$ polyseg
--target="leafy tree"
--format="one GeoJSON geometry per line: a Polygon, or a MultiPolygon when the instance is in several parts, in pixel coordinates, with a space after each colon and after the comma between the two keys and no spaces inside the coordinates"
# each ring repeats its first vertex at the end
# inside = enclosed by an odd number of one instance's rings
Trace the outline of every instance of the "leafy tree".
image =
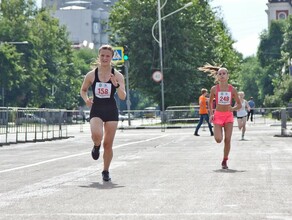
{"type": "Polygon", "coordinates": [[[30,35],[36,57],[38,57],[38,61],[40,62],[38,71],[42,71],[42,80],[38,80],[41,85],[34,88],[36,92],[35,100],[39,103],[41,107],[55,107],[71,109],[78,105],[78,95],[82,80],[82,78],[74,63],[74,55],[71,47],[71,43],[68,38],[68,34],[64,26],[60,26],[58,20],[50,16],[49,12],[43,10],[39,13],[38,13],[34,20],[30,25],[31,35],[30,35]],[[42,98],[44,102],[40,102],[42,98]]]}
{"type": "Polygon", "coordinates": [[[17,42],[22,42],[26,40],[29,34],[29,30],[26,25],[27,23],[31,21],[31,18],[34,14],[34,9],[32,0],[27,2],[18,0],[12,0],[10,1],[2,1],[1,4],[0,31],[0,38],[2,42],[8,42],[3,44],[8,46],[1,46],[2,55],[2,59],[3,63],[1,63],[2,70],[1,73],[1,84],[4,85],[5,97],[5,105],[17,105],[23,102],[26,98],[26,86],[24,85],[26,81],[30,80],[30,70],[25,64],[27,57],[28,46],[17,42]],[[11,54],[19,54],[15,56],[11,54]]]}
{"type": "Polygon", "coordinates": [[[249,97],[253,97],[255,102],[255,104],[256,102],[258,107],[263,105],[264,99],[266,94],[263,94],[260,89],[262,81],[260,80],[265,77],[264,76],[265,73],[263,69],[259,64],[257,57],[252,56],[247,58],[246,58],[241,65],[241,70],[238,72],[237,77],[238,87],[237,89],[245,92],[245,98],[248,99],[249,97]]]}
{"type": "Polygon", "coordinates": [[[35,2],[31,0],[2,0],[1,5],[0,30],[0,39],[5,42],[18,42],[27,41],[30,43],[25,45],[19,44],[10,46],[15,48],[13,53],[10,47],[5,46],[1,48],[3,57],[2,60],[9,59],[9,62],[3,63],[3,73],[1,77],[2,82],[9,82],[5,85],[7,106],[40,107],[73,108],[78,105],[79,94],[82,78],[78,70],[74,64],[74,57],[70,42],[68,38],[68,34],[65,27],[60,26],[58,20],[50,16],[49,12],[43,9],[39,10],[35,5],[35,2]],[[13,59],[7,55],[15,53],[15,55],[13,59]]]}
{"type": "MultiPolygon", "coordinates": [[[[88,48],[82,48],[79,50],[75,50],[73,54],[74,54],[74,62],[73,60],[74,65],[77,69],[81,78],[78,80],[83,81],[83,77],[93,68],[96,66],[95,65],[97,59],[98,53],[96,50],[92,50],[88,48]]],[[[84,104],[84,100],[80,97],[79,96],[78,105],[79,106],[83,106],[84,104]]]]}
{"type": "Polygon", "coordinates": [[[290,68],[292,65],[292,16],[289,16],[287,22],[286,29],[285,27],[285,32],[283,38],[283,43],[281,47],[281,48],[283,51],[282,56],[282,60],[284,64],[287,62],[287,66],[288,68],[285,69],[286,73],[290,73],[292,77],[292,70],[291,68],[289,72],[289,66],[290,68]]]}
{"type": "Polygon", "coordinates": [[[285,106],[292,101],[292,80],[289,74],[289,69],[292,45],[292,20],[291,15],[287,20],[283,21],[274,21],[272,22],[268,32],[263,33],[261,36],[261,40],[259,49],[257,54],[261,65],[264,68],[265,74],[262,75],[261,80],[261,86],[260,90],[262,94],[266,94],[264,101],[265,106],[270,107],[285,106]]]}
{"type": "MultiPolygon", "coordinates": [[[[238,55],[232,47],[233,42],[224,23],[211,9],[207,1],[199,0],[193,0],[193,5],[174,14],[162,21],[163,64],[165,103],[165,107],[172,105],[188,105],[196,100],[200,93],[201,88],[205,87],[209,88],[213,83],[213,79],[209,78],[206,74],[198,71],[197,68],[208,62],[224,63],[230,70],[235,70],[238,59],[238,55]]],[[[159,49],[159,45],[153,38],[151,34],[153,25],[157,20],[157,0],[151,0],[146,1],[138,0],[121,0],[116,3],[111,12],[110,19],[110,25],[112,33],[111,39],[113,45],[121,46],[128,45],[129,51],[130,68],[129,70],[130,88],[134,89],[147,97],[155,103],[161,103],[161,88],[159,84],[153,81],[151,77],[153,72],[160,69],[159,49]]],[[[162,11],[162,17],[180,8],[189,1],[183,0],[178,0],[170,4],[166,4],[162,11]]],[[[157,26],[153,34],[158,38],[157,26]]]]}
{"type": "Polygon", "coordinates": [[[292,103],[292,87],[291,68],[289,72],[289,68],[291,67],[292,47],[292,17],[290,16],[286,21],[284,28],[283,41],[280,48],[281,50],[281,59],[279,59],[279,64],[281,68],[282,65],[281,73],[277,79],[278,80],[274,80],[276,85],[274,89],[273,94],[266,96],[265,103],[268,106],[286,106],[289,104],[287,103],[292,103]]]}
{"type": "Polygon", "coordinates": [[[281,46],[283,42],[283,36],[284,32],[285,22],[281,20],[272,21],[268,31],[263,32],[260,37],[261,39],[257,54],[258,59],[261,66],[265,70],[265,74],[262,75],[261,82],[261,86],[260,90],[262,94],[268,95],[272,95],[275,87],[277,87],[281,81],[281,71],[283,64],[281,60],[281,46]]]}
{"type": "MultiPolygon", "coordinates": [[[[25,72],[22,66],[21,65],[20,60],[22,55],[16,51],[15,47],[11,45],[7,44],[2,44],[4,45],[0,45],[0,64],[1,68],[0,72],[1,72],[0,76],[1,84],[0,82],[2,97],[1,97],[3,105],[6,106],[8,105],[5,103],[10,103],[12,89],[10,88],[19,89],[21,86],[21,82],[25,80],[26,77],[24,73],[25,72]]],[[[16,98],[20,99],[22,98],[21,94],[16,98]]]]}

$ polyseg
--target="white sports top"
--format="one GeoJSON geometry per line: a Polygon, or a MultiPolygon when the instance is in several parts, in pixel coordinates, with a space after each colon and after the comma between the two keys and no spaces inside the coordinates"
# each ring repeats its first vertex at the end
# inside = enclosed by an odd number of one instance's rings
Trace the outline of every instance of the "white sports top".
{"type": "Polygon", "coordinates": [[[243,100],[242,104],[241,102],[242,106],[237,112],[237,117],[243,117],[247,116],[246,105],[247,105],[247,101],[245,100],[243,100]]]}

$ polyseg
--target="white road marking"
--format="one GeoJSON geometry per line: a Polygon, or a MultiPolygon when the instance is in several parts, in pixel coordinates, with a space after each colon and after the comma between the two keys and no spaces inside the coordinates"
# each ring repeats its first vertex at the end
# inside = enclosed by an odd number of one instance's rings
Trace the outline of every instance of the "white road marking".
{"type": "MultiPolygon", "coordinates": [[[[0,174],[23,169],[40,165],[57,161],[66,159],[80,156],[88,154],[88,151],[82,153],[70,155],[68,156],[60,157],[35,163],[22,166],[8,169],[0,171],[0,174]]],[[[146,142],[161,138],[168,136],[166,133],[165,135],[161,135],[157,137],[147,139],[133,142],[123,144],[119,145],[113,147],[113,149],[116,149],[122,147],[127,146],[144,142],[146,142]]]]}

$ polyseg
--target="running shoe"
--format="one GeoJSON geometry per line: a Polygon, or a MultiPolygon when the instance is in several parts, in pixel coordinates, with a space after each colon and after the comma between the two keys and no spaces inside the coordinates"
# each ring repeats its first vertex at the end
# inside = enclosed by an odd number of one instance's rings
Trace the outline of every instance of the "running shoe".
{"type": "Polygon", "coordinates": [[[98,146],[94,146],[91,152],[92,157],[95,161],[96,160],[99,158],[100,154],[100,145],[98,146]]]}
{"type": "Polygon", "coordinates": [[[222,165],[222,169],[228,169],[227,162],[227,160],[223,160],[221,164],[222,165]]]}
{"type": "Polygon", "coordinates": [[[195,133],[193,134],[196,136],[201,136],[199,134],[195,133]]]}
{"type": "Polygon", "coordinates": [[[105,170],[102,172],[102,175],[103,181],[110,181],[111,179],[109,175],[109,172],[105,170]]]}

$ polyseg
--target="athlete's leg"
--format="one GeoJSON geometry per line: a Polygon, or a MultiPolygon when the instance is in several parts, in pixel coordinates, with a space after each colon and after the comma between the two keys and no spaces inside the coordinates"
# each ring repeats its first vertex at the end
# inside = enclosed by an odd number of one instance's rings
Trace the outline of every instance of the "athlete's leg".
{"type": "Polygon", "coordinates": [[[226,123],[224,127],[224,135],[225,133],[224,142],[224,158],[222,159],[228,159],[229,154],[231,146],[231,139],[233,128],[233,123],[226,123]]]}
{"type": "Polygon", "coordinates": [[[113,149],[112,151],[113,143],[114,139],[118,123],[117,121],[109,121],[104,123],[104,139],[103,143],[104,151],[103,157],[104,161],[104,170],[108,171],[110,166],[111,161],[113,157],[113,149]]]}
{"type": "Polygon", "coordinates": [[[91,134],[92,141],[93,141],[95,146],[99,146],[101,143],[103,135],[103,122],[100,118],[94,117],[95,118],[91,118],[90,122],[91,134]]]}
{"type": "Polygon", "coordinates": [[[251,119],[251,122],[253,122],[254,110],[253,109],[249,112],[251,112],[251,117],[250,115],[251,119]]]}
{"type": "Polygon", "coordinates": [[[221,143],[223,139],[223,135],[222,126],[217,124],[214,124],[214,136],[215,140],[217,143],[221,143]]]}
{"type": "Polygon", "coordinates": [[[243,118],[237,118],[238,125],[238,129],[241,130],[243,126],[243,118]]]}
{"type": "Polygon", "coordinates": [[[203,115],[200,115],[200,119],[197,126],[196,127],[194,134],[194,135],[198,135],[198,132],[202,124],[204,119],[203,115]]]}
{"type": "Polygon", "coordinates": [[[245,117],[243,117],[242,120],[242,139],[244,139],[244,137],[246,129],[246,122],[247,118],[245,117]]]}

